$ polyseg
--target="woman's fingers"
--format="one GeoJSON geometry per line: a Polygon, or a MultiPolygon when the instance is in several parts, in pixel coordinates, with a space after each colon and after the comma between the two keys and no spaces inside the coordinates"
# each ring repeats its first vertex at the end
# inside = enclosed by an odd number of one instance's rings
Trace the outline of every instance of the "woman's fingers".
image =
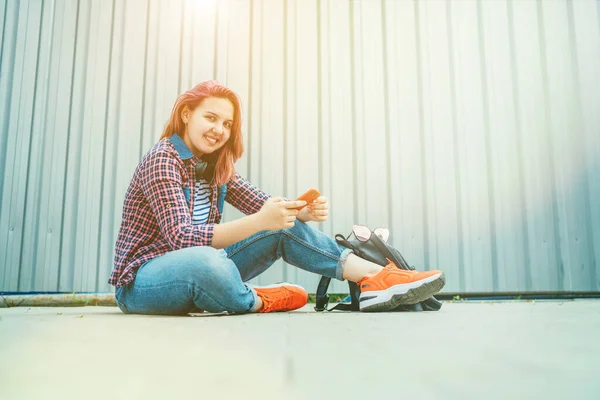
{"type": "Polygon", "coordinates": [[[319,222],[323,222],[327,220],[328,216],[328,211],[326,210],[311,210],[311,219],[314,221],[319,222]]]}
{"type": "Polygon", "coordinates": [[[308,205],[311,215],[311,219],[317,222],[323,222],[327,220],[329,212],[329,205],[327,197],[321,196],[312,203],[308,205]]]}
{"type": "Polygon", "coordinates": [[[301,207],[307,204],[307,202],[303,200],[296,200],[292,201],[288,201],[283,203],[283,207],[287,208],[288,209],[294,209],[300,207],[301,207]]]}
{"type": "Polygon", "coordinates": [[[293,218],[289,218],[286,222],[286,228],[290,228],[294,226],[296,219],[295,217],[291,217],[293,218]]]}
{"type": "Polygon", "coordinates": [[[311,211],[314,216],[324,216],[328,215],[328,210],[326,209],[316,209],[311,211]]]}
{"type": "Polygon", "coordinates": [[[286,209],[283,211],[286,215],[290,216],[294,216],[295,217],[299,214],[299,210],[295,209],[286,209]]]}
{"type": "Polygon", "coordinates": [[[321,196],[318,198],[313,202],[308,204],[309,209],[314,210],[324,209],[328,209],[329,207],[328,200],[325,196],[321,196]]]}

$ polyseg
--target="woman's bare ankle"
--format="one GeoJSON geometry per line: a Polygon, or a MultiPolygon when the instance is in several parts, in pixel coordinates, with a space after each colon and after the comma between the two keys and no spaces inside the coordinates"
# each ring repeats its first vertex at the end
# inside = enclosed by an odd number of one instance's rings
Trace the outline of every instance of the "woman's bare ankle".
{"type": "Polygon", "coordinates": [[[257,298],[257,299],[252,312],[260,312],[264,306],[264,304],[262,300],[258,295],[257,298]]]}
{"type": "Polygon", "coordinates": [[[342,273],[342,277],[347,280],[355,282],[358,282],[364,278],[373,276],[379,273],[383,268],[379,265],[361,258],[352,253],[349,254],[343,267],[342,273]]]}

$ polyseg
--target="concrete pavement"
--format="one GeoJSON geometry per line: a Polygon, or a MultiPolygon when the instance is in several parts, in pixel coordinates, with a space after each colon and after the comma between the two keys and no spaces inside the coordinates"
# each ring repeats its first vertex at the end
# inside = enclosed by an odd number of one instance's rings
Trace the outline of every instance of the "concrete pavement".
{"type": "Polygon", "coordinates": [[[439,313],[316,313],[310,305],[292,313],[238,315],[234,316],[202,314],[185,317],[124,315],[116,307],[0,308],[0,399],[156,399],[160,398],[249,399],[376,399],[381,398],[456,399],[593,399],[600,395],[600,300],[576,300],[572,301],[446,302],[439,313]]]}

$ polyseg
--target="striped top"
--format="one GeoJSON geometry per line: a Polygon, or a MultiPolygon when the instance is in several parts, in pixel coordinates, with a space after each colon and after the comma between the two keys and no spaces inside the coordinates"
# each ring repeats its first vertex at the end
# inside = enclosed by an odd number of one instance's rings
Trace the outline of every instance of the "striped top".
{"type": "Polygon", "coordinates": [[[193,212],[192,221],[193,225],[199,225],[207,223],[211,205],[210,200],[211,189],[209,183],[205,179],[201,179],[196,181],[196,183],[193,207],[194,207],[193,212]]]}

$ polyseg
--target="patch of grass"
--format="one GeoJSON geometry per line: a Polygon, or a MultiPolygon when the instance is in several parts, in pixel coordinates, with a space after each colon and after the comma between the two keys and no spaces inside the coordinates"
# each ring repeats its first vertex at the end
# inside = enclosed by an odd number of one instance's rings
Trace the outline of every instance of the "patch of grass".
{"type": "MultiPolygon", "coordinates": [[[[337,303],[343,300],[344,298],[348,296],[348,294],[333,293],[329,293],[329,302],[332,303],[337,303]]],[[[316,303],[316,294],[309,294],[308,302],[311,303],[316,303]]]]}
{"type": "MultiPolygon", "coordinates": [[[[89,305],[91,300],[89,298],[79,299],[76,298],[77,293],[75,292],[72,293],[73,298],[71,301],[71,306],[87,306],[89,305]]],[[[94,305],[96,304],[91,304],[94,305]]]]}

